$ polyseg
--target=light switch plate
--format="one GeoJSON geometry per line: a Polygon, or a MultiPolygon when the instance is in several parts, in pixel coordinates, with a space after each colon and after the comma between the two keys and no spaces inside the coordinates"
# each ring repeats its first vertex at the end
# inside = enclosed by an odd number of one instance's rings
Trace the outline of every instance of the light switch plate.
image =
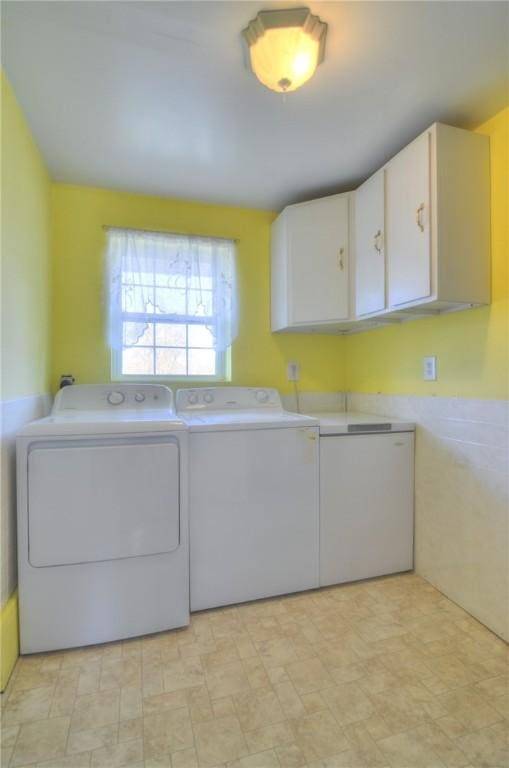
{"type": "Polygon", "coordinates": [[[434,381],[437,379],[436,366],[436,356],[428,356],[423,358],[423,379],[426,381],[434,381]]]}

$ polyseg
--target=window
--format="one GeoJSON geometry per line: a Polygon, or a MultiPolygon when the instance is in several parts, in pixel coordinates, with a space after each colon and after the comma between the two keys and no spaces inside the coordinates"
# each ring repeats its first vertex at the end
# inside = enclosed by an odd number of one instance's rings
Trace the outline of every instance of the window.
{"type": "Polygon", "coordinates": [[[108,229],[107,267],[108,271],[109,343],[112,349],[112,377],[220,379],[226,376],[226,353],[236,334],[235,269],[235,246],[234,241],[130,230],[108,229]]]}

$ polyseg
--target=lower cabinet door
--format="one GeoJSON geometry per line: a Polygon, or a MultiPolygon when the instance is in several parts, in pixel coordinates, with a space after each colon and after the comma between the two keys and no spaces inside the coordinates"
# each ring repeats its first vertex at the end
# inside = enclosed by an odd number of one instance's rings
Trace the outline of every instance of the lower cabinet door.
{"type": "Polygon", "coordinates": [[[320,585],[326,585],[345,582],[408,570],[413,567],[414,493],[414,435],[410,432],[379,435],[327,436],[320,438],[320,585]]]}

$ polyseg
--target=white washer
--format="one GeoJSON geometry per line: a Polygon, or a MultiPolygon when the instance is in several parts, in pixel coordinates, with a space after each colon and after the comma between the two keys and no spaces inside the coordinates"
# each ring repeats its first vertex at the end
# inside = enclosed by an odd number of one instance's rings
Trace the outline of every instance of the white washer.
{"type": "Polygon", "coordinates": [[[320,423],[320,582],[321,586],[363,579],[413,569],[414,498],[414,426],[411,422],[367,414],[347,412],[343,413],[316,413],[320,423]]]}
{"type": "Polygon", "coordinates": [[[314,588],[319,584],[319,508],[318,428],[316,420],[284,411],[276,389],[221,387],[205,389],[186,389],[177,391],[177,413],[190,427],[190,484],[191,610],[197,610],[314,588]]]}
{"type": "Polygon", "coordinates": [[[17,438],[18,512],[18,553],[21,653],[27,653],[100,643],[169,629],[189,624],[189,600],[187,428],[175,415],[171,391],[162,385],[72,385],[59,391],[50,416],[27,425],[17,438]]]}

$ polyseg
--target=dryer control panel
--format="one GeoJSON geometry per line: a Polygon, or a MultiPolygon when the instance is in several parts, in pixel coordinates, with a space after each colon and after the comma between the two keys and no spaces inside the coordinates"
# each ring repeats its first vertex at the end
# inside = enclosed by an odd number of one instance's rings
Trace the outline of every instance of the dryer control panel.
{"type": "Polygon", "coordinates": [[[278,391],[272,388],[232,387],[215,387],[211,388],[200,388],[178,389],[176,395],[176,405],[179,412],[203,410],[212,411],[227,411],[231,410],[250,411],[261,409],[266,409],[282,411],[283,407],[278,391]]]}
{"type": "Polygon", "coordinates": [[[170,389],[163,385],[153,384],[122,384],[113,383],[102,385],[72,385],[60,389],[55,398],[51,415],[57,415],[63,412],[76,411],[127,410],[153,410],[174,411],[173,395],[170,389]]]}

